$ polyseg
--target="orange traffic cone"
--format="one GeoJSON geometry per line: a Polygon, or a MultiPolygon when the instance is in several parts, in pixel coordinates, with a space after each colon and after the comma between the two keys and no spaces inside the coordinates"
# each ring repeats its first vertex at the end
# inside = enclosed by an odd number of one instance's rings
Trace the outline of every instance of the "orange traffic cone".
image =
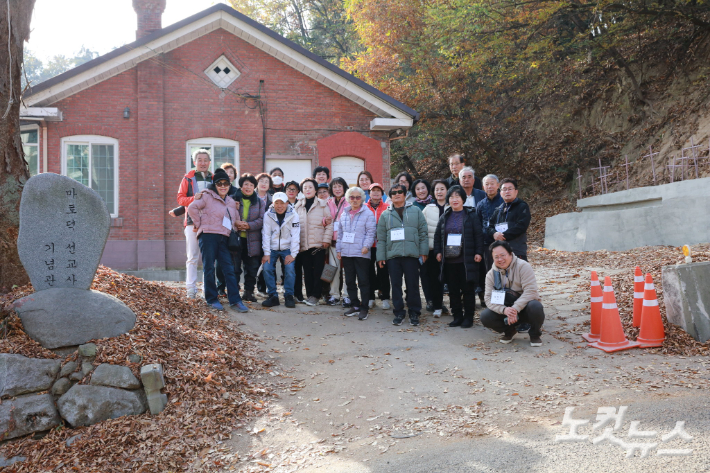
{"type": "Polygon", "coordinates": [[[634,341],[630,341],[626,338],[620,318],[610,277],[606,276],[604,284],[602,312],[601,315],[601,329],[600,338],[598,342],[589,343],[589,346],[600,349],[608,353],[638,347],[639,343],[634,341]]]}
{"type": "Polygon", "coordinates": [[[655,347],[661,347],[665,339],[665,333],[652,276],[647,273],[646,278],[642,312],[639,335],[637,340],[642,348],[655,347]]]}
{"type": "Polygon", "coordinates": [[[601,288],[596,271],[592,271],[591,274],[591,323],[590,333],[581,335],[583,338],[589,342],[593,342],[598,341],[600,337],[601,315],[603,299],[602,289],[601,288]]]}
{"type": "Polygon", "coordinates": [[[634,286],[634,293],[633,316],[633,327],[639,327],[641,323],[643,303],[644,297],[644,279],[641,270],[639,266],[635,267],[634,286]]]}

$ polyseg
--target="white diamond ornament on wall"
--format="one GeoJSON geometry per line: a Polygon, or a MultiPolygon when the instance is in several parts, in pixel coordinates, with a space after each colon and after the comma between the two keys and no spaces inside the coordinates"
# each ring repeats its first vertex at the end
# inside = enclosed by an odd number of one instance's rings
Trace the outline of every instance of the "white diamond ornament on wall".
{"type": "Polygon", "coordinates": [[[207,68],[204,72],[218,87],[225,89],[240,76],[239,70],[223,55],[222,55],[207,68]]]}

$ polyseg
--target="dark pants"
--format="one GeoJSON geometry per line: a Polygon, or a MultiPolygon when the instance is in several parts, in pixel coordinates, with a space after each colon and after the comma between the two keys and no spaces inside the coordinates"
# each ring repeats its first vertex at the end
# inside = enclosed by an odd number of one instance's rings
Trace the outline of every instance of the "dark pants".
{"type": "Polygon", "coordinates": [[[241,252],[237,256],[234,267],[237,281],[239,281],[243,270],[244,274],[244,293],[253,293],[256,282],[257,274],[260,264],[260,259],[259,255],[251,257],[248,254],[248,248],[247,239],[241,236],[241,252]]]}
{"type": "Polygon", "coordinates": [[[466,272],[464,263],[445,263],[444,266],[445,277],[448,284],[451,312],[456,322],[465,319],[472,321],[475,309],[476,283],[466,280],[466,272]]]}
{"type": "Polygon", "coordinates": [[[368,258],[356,257],[342,257],[341,261],[344,272],[348,296],[353,307],[367,311],[370,294],[369,271],[370,261],[368,258]],[[361,300],[358,297],[358,287],[359,285],[361,300]]]}
{"type": "Polygon", "coordinates": [[[413,315],[418,316],[421,314],[421,301],[419,289],[419,259],[412,257],[397,257],[385,261],[388,268],[392,292],[392,299],[394,310],[394,315],[399,318],[404,318],[406,314],[402,292],[402,279],[404,279],[407,291],[407,305],[410,317],[413,315]]]}
{"type": "Polygon", "coordinates": [[[430,283],[428,275],[428,268],[426,263],[419,265],[419,274],[421,283],[422,291],[424,294],[425,300],[428,304],[432,299],[430,283]]]}
{"type": "Polygon", "coordinates": [[[370,296],[369,300],[376,300],[375,290],[379,290],[381,300],[390,300],[390,283],[388,267],[386,264],[383,268],[379,268],[376,258],[377,258],[377,247],[372,247],[371,252],[370,281],[370,296]]]}
{"type": "Polygon", "coordinates": [[[527,262],[528,261],[527,256],[527,254],[523,254],[517,255],[519,254],[515,253],[518,258],[523,260],[527,262]]]}
{"type": "Polygon", "coordinates": [[[303,267],[302,269],[303,255],[302,257],[303,252],[299,252],[294,263],[295,265],[295,271],[294,294],[295,298],[300,301],[304,300],[303,293],[303,267]]]}
{"type": "MultiPolygon", "coordinates": [[[[484,255],[485,271],[487,275],[487,272],[492,268],[493,262],[492,253],[488,246],[494,242],[492,241],[487,244],[484,244],[484,250],[485,248],[484,255]]],[[[485,278],[481,284],[485,287],[485,278]]]]}
{"type": "Polygon", "coordinates": [[[199,246],[202,256],[204,279],[204,288],[205,300],[210,304],[218,302],[218,296],[215,277],[215,261],[218,261],[223,268],[223,273],[226,283],[230,305],[235,304],[241,301],[237,281],[232,264],[230,253],[227,246],[228,241],[228,237],[220,234],[201,233],[198,239],[199,246]]]}
{"type": "MultiPolygon", "coordinates": [[[[543,307],[539,301],[534,300],[529,302],[523,310],[518,313],[518,322],[512,326],[514,327],[521,323],[528,323],[531,327],[528,331],[530,338],[540,337],[541,333],[541,328],[544,322],[545,317],[543,307]]],[[[510,325],[506,325],[503,320],[507,317],[503,314],[499,314],[489,309],[486,309],[481,312],[480,318],[482,325],[500,333],[504,333],[508,334],[512,331],[510,325]]]]}
{"type": "Polygon", "coordinates": [[[440,277],[441,270],[439,261],[437,261],[435,252],[432,249],[424,266],[426,266],[426,271],[431,299],[430,299],[433,304],[434,310],[441,310],[443,306],[443,284],[440,277]]]}
{"type": "MultiPolygon", "coordinates": [[[[217,292],[226,290],[226,283],[223,272],[222,267],[219,263],[219,261],[216,261],[216,272],[217,288],[217,292]]],[[[236,277],[236,270],[239,254],[230,252],[233,270],[236,277]]],[[[237,285],[239,285],[239,280],[237,277],[237,285]]]]}
{"type": "MultiPolygon", "coordinates": [[[[297,257],[297,267],[298,269],[299,258],[306,289],[306,297],[313,297],[320,298],[322,291],[322,282],[320,278],[323,271],[327,251],[323,248],[311,248],[299,253],[297,257]]],[[[294,294],[298,295],[295,289],[294,294]]],[[[297,280],[296,287],[299,286],[297,280]]],[[[297,277],[298,280],[298,272],[297,277]]]]}

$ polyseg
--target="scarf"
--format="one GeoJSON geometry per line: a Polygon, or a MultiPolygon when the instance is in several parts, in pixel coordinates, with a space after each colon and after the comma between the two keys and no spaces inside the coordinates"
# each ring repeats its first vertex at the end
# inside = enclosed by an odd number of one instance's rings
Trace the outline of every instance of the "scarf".
{"type": "Polygon", "coordinates": [[[416,202],[424,205],[428,205],[432,200],[432,196],[430,195],[428,195],[426,199],[422,200],[420,199],[416,199],[416,202]]]}

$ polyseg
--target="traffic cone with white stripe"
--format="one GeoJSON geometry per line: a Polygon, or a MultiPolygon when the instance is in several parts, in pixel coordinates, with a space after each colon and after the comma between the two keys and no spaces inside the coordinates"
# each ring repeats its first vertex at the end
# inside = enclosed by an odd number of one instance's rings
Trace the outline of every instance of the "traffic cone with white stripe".
{"type": "Polygon", "coordinates": [[[639,335],[637,338],[641,348],[656,347],[661,347],[665,339],[665,333],[652,276],[648,273],[646,277],[642,312],[639,335]]]}
{"type": "Polygon", "coordinates": [[[634,293],[633,316],[633,327],[640,327],[641,323],[644,294],[644,278],[639,266],[636,266],[634,280],[634,293]]]}
{"type": "Polygon", "coordinates": [[[639,343],[634,341],[630,341],[626,338],[620,318],[610,277],[605,278],[603,293],[603,300],[601,316],[601,331],[599,340],[588,345],[594,347],[609,353],[623,350],[638,347],[639,343]]]}
{"type": "Polygon", "coordinates": [[[601,288],[596,271],[591,271],[591,305],[590,309],[591,313],[591,324],[590,333],[583,334],[582,337],[589,342],[593,342],[598,341],[600,337],[601,315],[603,299],[602,289],[601,288]]]}

